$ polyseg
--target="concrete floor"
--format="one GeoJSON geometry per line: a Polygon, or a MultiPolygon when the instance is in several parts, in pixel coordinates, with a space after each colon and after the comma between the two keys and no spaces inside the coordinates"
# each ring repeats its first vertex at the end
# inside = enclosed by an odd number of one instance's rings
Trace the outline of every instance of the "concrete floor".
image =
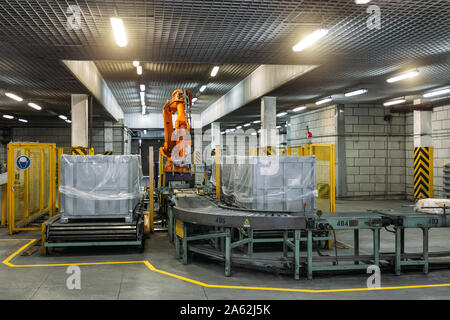
{"type": "MultiPolygon", "coordinates": [[[[395,289],[391,290],[335,292],[322,292],[318,293],[209,287],[175,278],[176,275],[211,285],[296,289],[321,290],[352,288],[366,288],[367,275],[363,272],[340,274],[315,274],[313,280],[307,280],[303,277],[298,281],[293,280],[293,275],[281,275],[238,268],[232,268],[232,277],[225,277],[223,265],[203,258],[191,259],[186,266],[176,259],[173,245],[169,243],[166,232],[152,235],[147,241],[147,248],[142,254],[130,249],[74,249],[49,256],[42,256],[39,250],[30,256],[17,255],[11,261],[16,267],[0,264],[0,299],[190,299],[358,299],[450,299],[450,288],[444,287],[395,289]],[[111,264],[81,265],[81,290],[69,290],[66,285],[67,275],[67,266],[41,266],[52,264],[61,264],[103,262],[122,261],[130,263],[111,264]],[[152,270],[144,263],[138,261],[149,261],[155,268],[171,273],[170,275],[152,270]]],[[[433,270],[426,276],[419,270],[408,271],[397,277],[391,271],[381,272],[381,287],[390,287],[438,284],[450,284],[450,268],[446,269],[433,270]]],[[[6,234],[6,230],[0,229],[0,258],[2,262],[27,243],[27,239],[39,238],[37,233],[24,232],[11,237],[6,234]]],[[[404,201],[337,201],[337,210],[364,210],[368,208],[389,208],[407,211],[411,208],[401,206],[412,204],[404,201]]],[[[449,228],[431,231],[430,250],[448,250],[449,228]]],[[[406,235],[406,252],[413,252],[421,247],[420,231],[411,230],[406,235]]],[[[393,235],[382,230],[382,251],[393,251],[393,235]]],[[[361,252],[371,251],[371,232],[361,232],[361,252]]],[[[337,236],[338,240],[352,244],[352,232],[340,232],[337,236]]],[[[352,249],[340,249],[339,254],[345,254],[352,249]]]]}

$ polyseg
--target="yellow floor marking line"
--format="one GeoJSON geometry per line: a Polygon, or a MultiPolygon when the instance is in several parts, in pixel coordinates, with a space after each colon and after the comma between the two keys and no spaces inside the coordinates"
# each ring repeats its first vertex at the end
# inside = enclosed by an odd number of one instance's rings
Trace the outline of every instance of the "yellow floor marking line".
{"type": "Polygon", "coordinates": [[[388,290],[414,289],[423,288],[450,287],[450,283],[440,284],[421,285],[399,286],[372,288],[354,288],[332,289],[315,290],[311,289],[278,288],[266,287],[239,286],[221,285],[217,285],[209,284],[178,275],[162,270],[155,268],[150,262],[145,260],[141,261],[125,261],[103,262],[77,263],[51,264],[25,265],[13,265],[10,261],[29,246],[37,241],[37,239],[0,239],[0,241],[29,241],[19,249],[4,260],[3,264],[13,268],[30,267],[45,267],[68,266],[74,265],[83,266],[91,265],[136,264],[143,264],[151,271],[158,273],[204,287],[211,288],[231,289],[248,290],[278,291],[289,292],[314,293],[328,293],[351,292],[379,291],[388,290]]]}

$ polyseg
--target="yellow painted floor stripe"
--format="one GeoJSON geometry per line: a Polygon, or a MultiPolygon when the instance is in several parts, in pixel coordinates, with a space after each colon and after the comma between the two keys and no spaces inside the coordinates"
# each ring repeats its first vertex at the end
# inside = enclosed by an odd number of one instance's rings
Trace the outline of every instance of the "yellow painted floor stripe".
{"type": "Polygon", "coordinates": [[[178,275],[162,270],[155,268],[150,262],[145,260],[141,261],[123,261],[101,262],[77,263],[49,264],[25,265],[16,265],[9,262],[29,246],[37,241],[37,239],[0,239],[0,241],[28,241],[28,242],[4,260],[3,264],[13,268],[32,267],[51,267],[76,265],[80,266],[97,265],[133,264],[143,264],[151,271],[184,281],[204,287],[213,288],[247,290],[279,291],[288,292],[315,293],[328,293],[351,292],[381,291],[386,290],[416,289],[421,288],[450,287],[450,283],[439,284],[421,285],[398,286],[374,288],[353,288],[331,289],[318,289],[320,290],[308,289],[282,288],[268,287],[237,286],[208,284],[203,282],[178,275]]]}

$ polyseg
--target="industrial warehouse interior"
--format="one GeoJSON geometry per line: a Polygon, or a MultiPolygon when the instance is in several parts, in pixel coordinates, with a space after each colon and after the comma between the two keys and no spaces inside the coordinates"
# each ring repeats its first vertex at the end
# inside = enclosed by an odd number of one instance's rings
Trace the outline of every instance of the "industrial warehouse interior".
{"type": "Polygon", "coordinates": [[[153,0],[0,0],[0,300],[152,300],[185,301],[168,310],[168,319],[185,316],[215,318],[276,316],[276,300],[450,300],[450,2],[445,0],[153,0]],[[245,300],[208,308],[208,302],[245,300]]]}

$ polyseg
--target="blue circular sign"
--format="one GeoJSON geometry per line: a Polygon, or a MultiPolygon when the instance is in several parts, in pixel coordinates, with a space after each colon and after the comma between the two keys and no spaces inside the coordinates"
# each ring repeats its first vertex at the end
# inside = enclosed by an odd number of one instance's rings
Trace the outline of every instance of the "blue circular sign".
{"type": "Polygon", "coordinates": [[[16,160],[16,164],[19,169],[25,170],[29,168],[31,164],[31,161],[29,157],[22,155],[23,156],[19,156],[16,160]]]}

